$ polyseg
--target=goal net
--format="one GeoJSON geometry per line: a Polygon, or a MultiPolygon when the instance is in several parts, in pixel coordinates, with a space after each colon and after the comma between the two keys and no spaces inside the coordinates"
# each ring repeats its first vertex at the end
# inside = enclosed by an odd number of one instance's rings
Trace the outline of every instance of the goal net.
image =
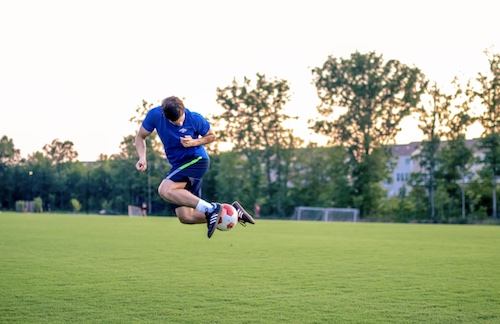
{"type": "Polygon", "coordinates": [[[128,205],[128,215],[131,216],[142,216],[142,212],[141,208],[136,206],[130,205],[128,205]]]}
{"type": "Polygon", "coordinates": [[[297,206],[295,210],[294,214],[291,219],[299,221],[326,221],[330,222],[334,221],[353,222],[357,222],[359,215],[359,210],[352,208],[325,208],[317,207],[297,206]]]}

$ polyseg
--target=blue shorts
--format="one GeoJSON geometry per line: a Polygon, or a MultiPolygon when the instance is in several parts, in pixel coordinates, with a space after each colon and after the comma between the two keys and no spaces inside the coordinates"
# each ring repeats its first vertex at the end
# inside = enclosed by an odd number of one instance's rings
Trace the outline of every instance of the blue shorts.
{"type": "Polygon", "coordinates": [[[196,157],[191,160],[187,161],[179,167],[175,169],[171,169],[169,173],[166,178],[175,182],[187,182],[185,189],[192,193],[196,196],[201,198],[203,181],[202,179],[204,175],[207,171],[210,165],[210,160],[200,157],[196,157]]]}

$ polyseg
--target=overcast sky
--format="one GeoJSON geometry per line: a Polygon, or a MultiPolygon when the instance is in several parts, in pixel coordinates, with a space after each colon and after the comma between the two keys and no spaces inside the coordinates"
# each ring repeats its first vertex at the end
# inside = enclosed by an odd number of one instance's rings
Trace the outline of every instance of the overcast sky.
{"type": "MultiPolygon", "coordinates": [[[[128,122],[143,99],[153,103],[173,94],[185,99],[186,106],[203,114],[217,113],[221,109],[216,103],[216,88],[230,85],[234,77],[240,82],[245,76],[255,80],[255,73],[287,80],[291,85],[292,100],[287,107],[291,113],[301,117],[298,129],[306,132],[307,119],[319,103],[312,85],[311,68],[321,65],[329,55],[347,57],[356,50],[365,53],[370,51],[418,68],[432,80],[442,84],[450,83],[455,75],[473,77],[488,70],[487,59],[483,52],[488,47],[500,53],[500,1],[493,0],[457,1],[352,0],[340,1],[215,0],[183,1],[113,0],[58,1],[0,0],[0,136],[8,135],[25,158],[55,139],[72,141],[81,161],[96,160],[101,153],[111,155],[119,152],[119,145],[125,136],[135,134],[138,125],[128,122]]],[[[422,139],[410,117],[403,125],[405,130],[397,137],[399,144],[422,139]]]]}

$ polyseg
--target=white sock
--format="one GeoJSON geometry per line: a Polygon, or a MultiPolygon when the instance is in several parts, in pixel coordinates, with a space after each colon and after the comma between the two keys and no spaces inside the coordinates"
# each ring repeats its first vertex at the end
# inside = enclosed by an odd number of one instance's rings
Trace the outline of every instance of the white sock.
{"type": "Polygon", "coordinates": [[[195,208],[195,209],[204,213],[208,212],[212,212],[215,209],[213,205],[210,203],[202,199],[199,199],[199,200],[195,208]]]}

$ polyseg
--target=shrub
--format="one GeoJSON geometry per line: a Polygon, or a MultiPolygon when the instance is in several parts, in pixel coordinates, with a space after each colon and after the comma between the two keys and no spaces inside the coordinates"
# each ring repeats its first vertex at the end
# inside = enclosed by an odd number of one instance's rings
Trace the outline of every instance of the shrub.
{"type": "Polygon", "coordinates": [[[15,204],[15,208],[16,212],[24,212],[25,205],[25,201],[16,201],[15,204]]]}
{"type": "Polygon", "coordinates": [[[73,198],[72,198],[70,202],[72,206],[74,212],[78,213],[81,209],[82,208],[81,204],[77,199],[73,198]]]}
{"type": "Polygon", "coordinates": [[[33,202],[33,212],[43,213],[43,202],[41,197],[36,197],[33,202]]]}

